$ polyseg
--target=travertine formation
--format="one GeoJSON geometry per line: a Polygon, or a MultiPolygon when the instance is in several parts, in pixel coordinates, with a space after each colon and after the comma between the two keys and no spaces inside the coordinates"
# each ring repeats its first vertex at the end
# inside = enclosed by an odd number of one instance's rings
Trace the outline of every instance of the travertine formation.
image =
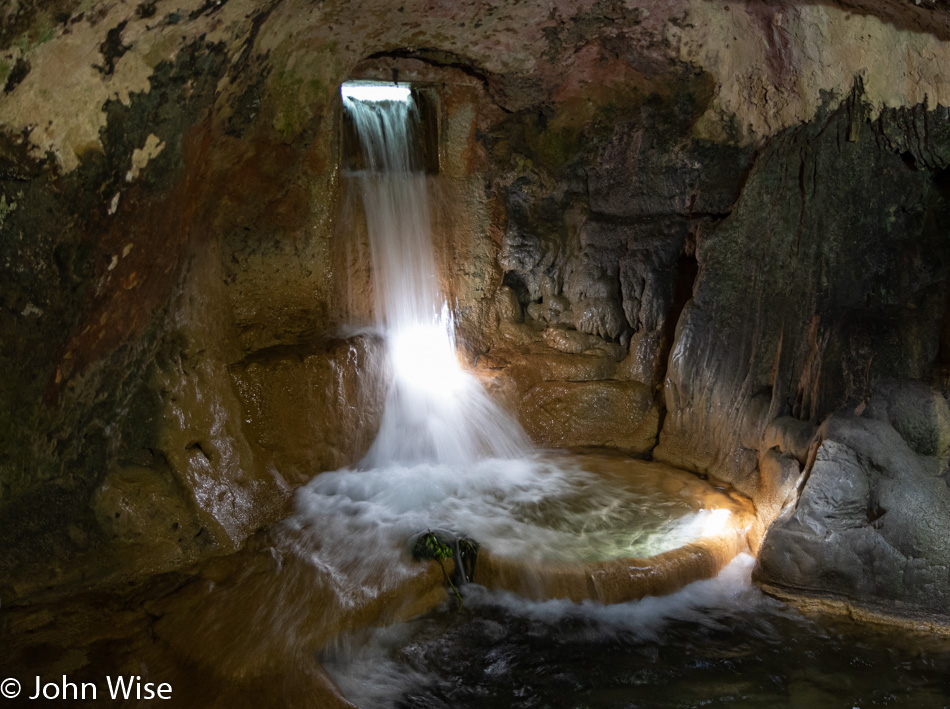
{"type": "Polygon", "coordinates": [[[58,0],[38,6],[13,2],[0,9],[0,396],[0,593],[5,601],[168,570],[240,546],[252,531],[279,517],[295,484],[360,457],[378,424],[383,371],[373,335],[354,331],[372,310],[360,212],[349,179],[339,168],[339,83],[350,77],[399,77],[439,88],[440,173],[429,178],[444,288],[457,304],[463,356],[545,446],[615,446],[728,481],[755,500],[761,521],[782,518],[764,540],[761,575],[769,584],[871,604],[897,599],[907,612],[939,613],[950,586],[944,564],[946,389],[950,354],[947,215],[950,189],[950,15],[943,1],[853,0],[846,2],[520,2],[160,0],[148,2],[58,0]],[[878,454],[873,434],[906,442],[908,456],[878,454]],[[848,500],[833,491],[855,480],[848,500]]]}

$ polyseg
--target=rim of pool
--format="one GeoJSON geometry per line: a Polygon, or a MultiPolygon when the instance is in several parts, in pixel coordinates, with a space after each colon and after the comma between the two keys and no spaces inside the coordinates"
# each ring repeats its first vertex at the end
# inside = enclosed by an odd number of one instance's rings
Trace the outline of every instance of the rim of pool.
{"type": "Polygon", "coordinates": [[[563,598],[577,601],[592,600],[607,604],[626,602],[650,595],[666,595],[696,580],[713,577],[741,552],[749,550],[748,535],[755,521],[754,507],[748,497],[689,472],[658,463],[610,453],[547,453],[539,457],[561,469],[571,470],[567,489],[524,508],[522,518],[526,527],[535,526],[551,531],[539,544],[473,535],[480,545],[472,581],[489,588],[510,591],[534,600],[563,598]]]}

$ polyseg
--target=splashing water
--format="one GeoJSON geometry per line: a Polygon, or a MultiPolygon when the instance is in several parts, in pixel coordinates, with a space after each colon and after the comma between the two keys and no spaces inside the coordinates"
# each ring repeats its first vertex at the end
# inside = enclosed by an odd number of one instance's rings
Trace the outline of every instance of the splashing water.
{"type": "Polygon", "coordinates": [[[387,338],[394,379],[386,401],[381,430],[360,467],[373,468],[394,464],[443,463],[462,464],[486,457],[513,458],[522,455],[530,447],[519,425],[491,401],[476,379],[461,369],[456,356],[453,319],[439,286],[430,227],[426,179],[419,157],[413,152],[419,129],[419,113],[411,91],[405,86],[354,83],[342,86],[343,105],[352,119],[361,144],[364,167],[357,175],[362,195],[370,248],[377,322],[387,338]]]}
{"type": "Polygon", "coordinates": [[[361,143],[363,169],[350,173],[360,186],[370,246],[377,326],[386,338],[393,375],[378,435],[357,468],[320,474],[296,494],[296,515],[287,522],[315,550],[314,562],[329,573],[341,596],[372,598],[417,572],[404,548],[407,538],[429,527],[469,535],[496,552],[525,559],[592,560],[656,554],[702,536],[718,517],[690,502],[644,490],[631,491],[583,470],[576,460],[534,452],[519,424],[490,399],[478,380],[460,367],[456,354],[453,317],[440,289],[430,227],[426,180],[419,157],[412,150],[420,119],[411,91],[402,86],[343,85],[343,102],[361,143]]]}
{"type": "MultiPolygon", "coordinates": [[[[689,624],[694,632],[715,628],[724,619],[751,617],[769,636],[776,618],[784,614],[778,603],[762,596],[749,583],[754,560],[744,553],[731,562],[717,577],[691,584],[671,595],[608,606],[559,600],[531,602],[512,594],[470,587],[466,589],[466,603],[473,612],[462,618],[431,617],[396,626],[374,629],[351,642],[346,637],[325,653],[322,662],[348,699],[364,709],[390,709],[409,706],[445,707],[450,706],[589,706],[584,692],[564,681],[580,684],[568,673],[584,674],[584,652],[571,652],[576,647],[595,654],[595,662],[614,657],[617,646],[676,646],[676,639],[663,638],[670,625],[689,624]],[[560,703],[543,702],[533,695],[553,682],[563,694],[560,703]],[[548,663],[535,678],[530,671],[532,660],[540,655],[548,663]],[[522,698],[502,695],[508,682],[522,698]],[[535,643],[532,654],[521,650],[535,643]],[[456,701],[443,701],[446,694],[456,701]],[[445,688],[455,680],[457,686],[445,688]]],[[[619,702],[615,696],[611,707],[655,705],[619,702]]],[[[658,657],[652,657],[648,668],[655,665],[658,657]]]]}

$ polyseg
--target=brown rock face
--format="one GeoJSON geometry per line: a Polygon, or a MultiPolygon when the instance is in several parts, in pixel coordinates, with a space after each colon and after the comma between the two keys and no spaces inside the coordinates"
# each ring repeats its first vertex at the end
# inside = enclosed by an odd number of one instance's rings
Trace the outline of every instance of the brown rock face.
{"type": "Polygon", "coordinates": [[[372,434],[378,428],[382,405],[382,394],[388,384],[380,343],[362,336],[346,341],[339,341],[326,348],[274,348],[262,351],[232,366],[231,372],[239,393],[247,427],[259,447],[266,467],[279,473],[291,486],[310,480],[316,472],[344,467],[360,457],[372,441],[372,434]]]}
{"type": "Polygon", "coordinates": [[[947,283],[931,266],[947,260],[945,233],[931,220],[946,207],[929,171],[913,169],[911,156],[901,157],[883,143],[881,129],[864,121],[857,103],[780,140],[759,157],[733,213],[699,245],[700,280],[678,326],[677,343],[671,355],[666,400],[669,411],[657,454],[696,469],[709,469],[742,485],[753,485],[758,454],[767,425],[783,415],[814,423],[848,402],[854,407],[870,395],[873,382],[885,376],[931,377],[938,350],[947,283]],[[787,194],[785,201],[773,200],[775,193],[787,194]]]}
{"type": "Polygon", "coordinates": [[[650,387],[638,382],[592,381],[588,382],[544,382],[531,388],[522,400],[518,415],[527,432],[535,442],[544,447],[554,448],[575,447],[609,447],[640,453],[649,452],[655,445],[659,419],[650,387]]]}

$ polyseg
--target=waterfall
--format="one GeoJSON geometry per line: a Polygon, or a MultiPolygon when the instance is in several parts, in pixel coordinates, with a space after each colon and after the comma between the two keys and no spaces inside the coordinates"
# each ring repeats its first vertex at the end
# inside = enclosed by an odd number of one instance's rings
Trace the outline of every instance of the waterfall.
{"type": "Polygon", "coordinates": [[[460,367],[456,354],[452,313],[440,287],[431,232],[426,173],[419,156],[420,114],[411,90],[404,85],[352,83],[342,86],[343,105],[353,122],[361,150],[363,167],[354,174],[361,192],[370,248],[376,322],[387,341],[394,379],[387,396],[380,431],[360,467],[375,468],[393,464],[412,465],[422,463],[464,464],[483,458],[511,458],[523,455],[530,446],[518,423],[492,402],[478,381],[460,367]]]}
{"type": "Polygon", "coordinates": [[[534,450],[517,422],[492,402],[478,380],[460,367],[456,354],[451,313],[441,288],[430,225],[426,174],[413,142],[419,135],[419,112],[407,87],[343,84],[343,102],[357,134],[362,155],[347,175],[360,187],[366,218],[377,328],[385,338],[393,372],[379,433],[359,466],[319,474],[295,494],[295,514],[285,522],[284,550],[310,560],[342,606],[357,608],[393,593],[422,573],[407,550],[408,541],[424,530],[441,530],[456,538],[467,536],[500,558],[524,560],[530,564],[596,562],[657,554],[702,536],[714,515],[671,495],[626,489],[613,481],[632,476],[631,460],[606,458],[603,470],[586,471],[575,456],[534,450]]]}

